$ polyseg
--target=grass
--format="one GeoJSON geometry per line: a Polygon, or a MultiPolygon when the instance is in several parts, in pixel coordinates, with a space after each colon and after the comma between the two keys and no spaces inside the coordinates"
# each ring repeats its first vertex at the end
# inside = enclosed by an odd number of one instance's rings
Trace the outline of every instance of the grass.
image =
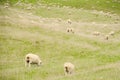
{"type": "MultiPolygon", "coordinates": [[[[33,9],[28,10],[26,9],[29,4],[26,4],[27,2],[22,6],[18,5],[12,5],[8,8],[4,8],[3,4],[0,5],[0,61],[0,79],[3,80],[79,80],[115,80],[119,80],[120,68],[119,69],[120,64],[119,59],[120,61],[120,37],[119,39],[120,33],[120,27],[119,15],[115,14],[117,15],[111,14],[113,13],[108,14],[104,12],[102,13],[98,11],[73,8],[63,7],[57,7],[45,5],[33,5],[33,9]],[[24,59],[25,55],[30,52],[35,53],[39,55],[43,62],[43,66],[42,64],[39,68],[35,65],[34,65],[30,68],[26,68],[24,64],[24,59]],[[75,72],[73,75],[69,76],[64,76],[63,65],[65,61],[69,61],[71,62],[76,66],[75,68],[75,72]],[[115,31],[115,35],[114,36],[110,36],[110,40],[105,40],[103,37],[111,31],[115,31]],[[65,32],[67,27],[72,27],[76,30],[74,34],[65,32]],[[96,36],[92,35],[93,31],[98,31],[102,33],[100,36],[96,36]],[[70,18],[73,24],[69,25],[66,20],[70,18]],[[72,15],[68,15],[68,11],[72,13],[72,15]],[[61,17],[61,21],[57,20],[61,17]],[[47,10],[49,6],[50,10],[47,10]]],[[[56,0],[48,0],[48,4],[52,2],[54,3],[58,3],[54,1],[56,0]]],[[[68,3],[65,4],[67,5],[77,5],[76,1],[75,0],[74,4],[68,3]]],[[[12,4],[17,2],[18,1],[14,0],[10,2],[12,4]]],[[[62,3],[63,0],[57,1],[61,3],[62,3]]],[[[84,4],[84,1],[79,1],[84,4]]],[[[37,3],[33,2],[31,2],[35,4],[37,3]]],[[[94,0],[93,2],[90,3],[94,3],[94,0]]],[[[73,2],[72,0],[70,1],[73,2]]],[[[107,9],[110,10],[112,9],[107,9]]]]}
{"type": "MultiPolygon", "coordinates": [[[[118,0],[91,0],[93,1],[89,0],[83,0],[85,1],[81,0],[20,0],[19,2],[28,3],[36,4],[41,3],[47,4],[51,6],[52,5],[57,5],[58,6],[59,4],[60,7],[67,6],[74,8],[81,8],[89,10],[95,10],[93,9],[98,10],[100,10],[98,11],[102,10],[106,12],[116,13],[119,14],[120,10],[119,12],[120,8],[120,4],[119,6],[120,1],[118,0]]],[[[9,1],[12,5],[13,4],[17,3],[18,1],[19,0],[14,0],[8,1],[10,0],[3,0],[5,1],[2,0],[1,3],[2,4],[5,2],[9,1]]]]}
{"type": "Polygon", "coordinates": [[[82,8],[90,10],[88,9],[94,9],[101,10],[109,12],[114,12],[119,14],[120,5],[119,4],[120,2],[117,0],[116,1],[112,0],[91,0],[93,1],[89,0],[83,0],[85,1],[81,0],[41,0],[44,2],[42,3],[52,4],[56,4],[62,6],[68,6],[74,8],[72,7],[78,8],[82,8]]]}

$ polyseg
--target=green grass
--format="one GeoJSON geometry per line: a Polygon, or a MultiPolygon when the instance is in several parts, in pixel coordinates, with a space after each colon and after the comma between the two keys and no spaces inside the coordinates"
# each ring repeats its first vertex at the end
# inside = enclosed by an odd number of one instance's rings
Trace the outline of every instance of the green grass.
{"type": "Polygon", "coordinates": [[[120,10],[119,12],[120,8],[120,7],[119,3],[120,4],[119,0],[113,1],[115,0],[91,0],[93,1],[89,0],[41,0],[45,3],[50,4],[56,4],[62,6],[66,6],[78,8],[91,9],[101,10],[109,12],[114,12],[119,14],[120,10]]]}
{"type": "MultiPolygon", "coordinates": [[[[119,0],[91,0],[93,1],[89,0],[21,0],[20,2],[28,3],[37,4],[41,2],[42,3],[52,5],[58,5],[62,7],[63,6],[68,6],[74,8],[74,7],[77,8],[81,8],[89,10],[89,9],[92,10],[90,9],[94,10],[94,9],[98,10],[102,10],[108,12],[115,13],[119,14],[120,13],[119,9],[120,11],[120,4],[119,6],[120,2],[119,0]]],[[[18,2],[18,0],[9,0],[11,1],[7,0],[3,0],[5,1],[1,0],[1,4],[8,1],[12,4],[14,4],[18,2]]]]}
{"type": "MultiPolygon", "coordinates": [[[[90,10],[78,9],[77,5],[76,0],[75,1],[71,0],[71,2],[65,3],[63,3],[63,0],[55,0],[49,0],[48,4],[52,2],[54,3],[58,3],[56,2],[62,3],[62,6],[65,5],[76,7],[77,7],[76,9],[72,8],[61,7],[57,7],[49,6],[44,4],[43,6],[39,5],[33,5],[33,9],[29,10],[25,9],[29,6],[28,5],[26,1],[25,5],[23,0],[22,4],[25,6],[16,5],[12,5],[17,2],[18,1],[14,0],[10,2],[11,6],[8,8],[4,8],[3,3],[0,7],[0,79],[3,80],[99,80],[119,80],[120,68],[119,69],[120,63],[120,27],[119,15],[115,15],[111,14],[106,16],[106,13],[102,14],[98,11],[95,14],[93,10],[90,10]],[[25,67],[24,63],[24,59],[25,55],[30,52],[35,53],[39,55],[44,63],[39,67],[38,67],[34,64],[31,68],[25,67]],[[75,66],[75,71],[73,75],[69,76],[65,76],[64,74],[63,65],[65,61],[69,61],[72,62],[75,66]],[[115,31],[115,35],[114,36],[110,36],[109,40],[105,40],[103,37],[111,31],[115,31]],[[75,33],[74,34],[65,32],[67,27],[73,27],[75,31],[75,33]],[[96,36],[92,35],[93,31],[98,31],[102,33],[100,36],[96,36]],[[69,25],[66,20],[70,18],[73,24],[69,25]],[[68,15],[68,11],[72,13],[72,15],[68,15]],[[59,23],[58,18],[61,18],[61,21],[59,23]],[[50,7],[50,10],[48,10],[48,7],[50,7]],[[111,15],[113,17],[108,17],[111,15]]],[[[37,3],[32,0],[29,1],[35,4],[37,3]]],[[[86,4],[84,1],[79,0],[81,3],[86,4]]],[[[89,9],[89,7],[84,5],[85,9],[89,9]]],[[[94,1],[87,0],[90,1],[88,2],[94,3],[94,1]]],[[[117,10],[108,9],[108,10],[112,10],[113,12],[117,10]]],[[[99,8],[102,9],[104,5],[99,8]]],[[[46,1],[45,4],[48,0],[43,0],[46,1]]],[[[101,0],[102,3],[103,0],[101,0]]],[[[107,8],[106,6],[105,9],[107,8]]]]}

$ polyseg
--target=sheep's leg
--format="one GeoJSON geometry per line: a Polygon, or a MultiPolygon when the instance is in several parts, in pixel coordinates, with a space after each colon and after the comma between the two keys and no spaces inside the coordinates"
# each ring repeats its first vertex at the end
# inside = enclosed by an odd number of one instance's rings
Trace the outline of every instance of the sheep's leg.
{"type": "Polygon", "coordinates": [[[25,60],[25,67],[27,67],[27,62],[25,60]]]}
{"type": "Polygon", "coordinates": [[[29,67],[31,67],[31,62],[28,63],[29,67]]]}
{"type": "Polygon", "coordinates": [[[64,73],[65,77],[67,74],[66,70],[64,73]]]}
{"type": "Polygon", "coordinates": [[[65,72],[64,70],[65,75],[69,74],[68,68],[66,66],[65,68],[65,72]]]}
{"type": "Polygon", "coordinates": [[[72,74],[71,70],[69,73],[70,74],[72,74]]]}

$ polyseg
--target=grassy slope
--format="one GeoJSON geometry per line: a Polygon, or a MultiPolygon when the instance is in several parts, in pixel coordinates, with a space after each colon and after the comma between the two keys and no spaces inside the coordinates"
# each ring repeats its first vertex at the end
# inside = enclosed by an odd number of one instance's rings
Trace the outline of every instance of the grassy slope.
{"type": "Polygon", "coordinates": [[[112,18],[106,17],[103,19],[104,15],[98,13],[99,16],[97,20],[93,17],[95,17],[93,12],[92,14],[92,11],[81,10],[66,8],[57,8],[53,7],[49,8],[52,10],[47,10],[47,7],[43,8],[35,8],[31,10],[26,10],[25,8],[27,7],[21,7],[18,9],[10,7],[11,8],[5,9],[2,7],[4,6],[0,6],[0,48],[1,52],[0,61],[0,79],[3,80],[40,80],[79,80],[99,80],[97,79],[104,80],[119,80],[120,68],[119,69],[120,63],[119,64],[120,56],[120,41],[119,34],[120,32],[119,21],[118,24],[114,24],[115,19],[116,21],[116,16],[112,16],[112,18]],[[43,61],[43,65],[40,67],[33,66],[32,68],[25,68],[24,65],[24,57],[27,52],[32,52],[37,54],[41,56],[41,58],[43,61]],[[73,12],[77,11],[74,16],[70,17],[71,19],[80,21],[84,21],[82,23],[80,22],[75,22],[70,26],[75,28],[75,34],[70,34],[66,33],[66,29],[68,25],[64,19],[67,19],[69,18],[67,11],[69,11],[73,12]],[[63,69],[63,63],[66,61],[70,61],[76,65],[76,69],[74,75],[70,76],[64,76],[63,69]],[[106,41],[103,36],[113,30],[116,32],[115,36],[110,36],[110,40],[106,41]],[[93,36],[91,33],[96,30],[102,32],[102,35],[98,37],[93,36]],[[53,17],[54,18],[62,18],[63,20],[61,22],[55,21],[58,19],[49,19],[53,17]],[[79,16],[83,17],[82,16],[82,14],[88,14],[86,15],[88,16],[81,18],[76,18],[79,16]],[[100,24],[92,24],[90,23],[94,21],[95,22],[100,22],[100,24]],[[42,18],[38,16],[35,15],[40,15],[43,17],[51,17],[49,18],[42,18]],[[78,14],[82,12],[84,13],[78,15],[78,14]],[[48,15],[46,13],[52,13],[48,15]],[[54,15],[56,13],[59,15],[54,15]],[[29,14],[29,13],[33,13],[34,14],[29,14]],[[102,26],[107,25],[104,27],[102,26]],[[64,16],[61,15],[66,15],[64,16]],[[86,20],[83,19],[85,18],[86,20]]]}

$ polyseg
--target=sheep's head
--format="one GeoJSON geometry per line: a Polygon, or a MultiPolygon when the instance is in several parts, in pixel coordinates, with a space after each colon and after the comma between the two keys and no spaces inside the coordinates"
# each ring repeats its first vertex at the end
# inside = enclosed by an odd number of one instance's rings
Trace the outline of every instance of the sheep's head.
{"type": "Polygon", "coordinates": [[[27,63],[31,62],[28,60],[30,59],[26,60],[27,63]]]}
{"type": "Polygon", "coordinates": [[[65,66],[65,70],[68,74],[69,71],[67,66],[65,66]]]}

